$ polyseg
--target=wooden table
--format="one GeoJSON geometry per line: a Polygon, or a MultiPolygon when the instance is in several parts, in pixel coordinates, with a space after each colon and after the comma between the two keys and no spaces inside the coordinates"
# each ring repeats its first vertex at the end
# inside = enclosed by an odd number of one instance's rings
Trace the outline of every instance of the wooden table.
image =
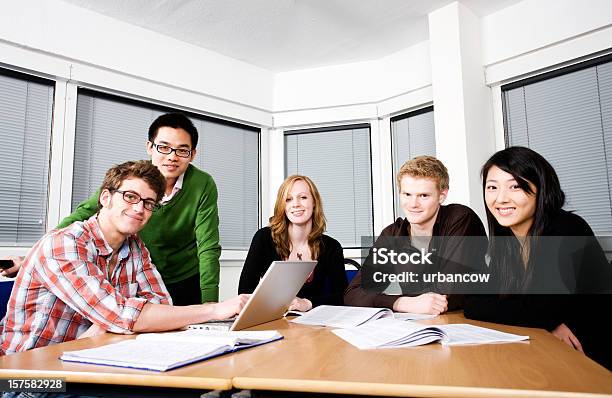
{"type": "MultiPolygon", "coordinates": [[[[92,347],[132,337],[111,335],[75,341],[0,358],[0,377],[66,377],[66,382],[208,389],[241,389],[368,395],[436,397],[556,397],[612,395],[612,374],[583,355],[569,348],[544,330],[514,327],[470,321],[471,323],[513,333],[530,335],[530,341],[518,343],[446,347],[438,344],[409,348],[374,350],[359,350],[345,342],[326,329],[292,324],[283,319],[253,329],[278,329],[286,339],[259,347],[220,357],[163,373],[63,362],[57,359],[63,351],[92,347]]],[[[456,323],[467,322],[461,314],[452,314],[439,317],[426,323],[456,323]]]]}
{"type": "Polygon", "coordinates": [[[59,358],[64,351],[78,350],[112,343],[135,337],[120,335],[106,334],[104,335],[31,350],[26,352],[0,357],[0,377],[50,377],[65,378],[67,383],[81,383],[182,388],[221,390],[228,390],[232,388],[232,367],[226,364],[234,362],[235,357],[231,355],[214,359],[167,372],[144,371],[118,367],[92,365],[61,361],[59,358]]]}

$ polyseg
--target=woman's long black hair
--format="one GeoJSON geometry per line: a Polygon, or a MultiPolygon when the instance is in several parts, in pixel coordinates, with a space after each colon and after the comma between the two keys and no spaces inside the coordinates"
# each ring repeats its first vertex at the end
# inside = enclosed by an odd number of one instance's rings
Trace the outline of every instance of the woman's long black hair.
{"type": "MultiPolygon", "coordinates": [[[[513,146],[495,153],[483,166],[481,172],[484,199],[487,176],[490,169],[494,166],[512,175],[520,187],[528,194],[536,194],[536,205],[533,223],[528,232],[528,237],[535,238],[540,236],[549,223],[551,218],[561,209],[565,202],[565,195],[561,188],[557,174],[549,162],[536,152],[528,148],[519,146],[513,146]],[[535,193],[529,184],[535,185],[535,193]]],[[[522,260],[520,244],[517,239],[511,239],[514,235],[509,227],[505,227],[499,224],[484,202],[489,230],[489,252],[492,270],[499,276],[500,289],[507,291],[522,287],[526,279],[522,260]]]]}

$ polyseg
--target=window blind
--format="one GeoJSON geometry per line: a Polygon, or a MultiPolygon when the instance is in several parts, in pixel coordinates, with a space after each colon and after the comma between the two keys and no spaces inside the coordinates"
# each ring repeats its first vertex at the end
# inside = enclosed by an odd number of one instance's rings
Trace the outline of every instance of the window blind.
{"type": "Polygon", "coordinates": [[[248,249],[252,238],[259,226],[259,132],[254,130],[203,120],[192,120],[200,134],[199,152],[194,161],[196,166],[212,175],[217,184],[219,195],[218,205],[219,211],[221,240],[224,249],[248,249]]]}
{"type": "MultiPolygon", "coordinates": [[[[193,162],[195,166],[209,173],[215,180],[219,194],[218,201],[221,244],[224,249],[247,249],[258,226],[259,202],[259,134],[257,129],[189,113],[188,115],[198,130],[199,138],[196,157],[193,162]]],[[[147,159],[146,146],[148,129],[153,120],[163,113],[177,111],[140,102],[127,100],[89,90],[82,89],[78,91],[72,205],[73,209],[83,200],[90,196],[100,185],[105,173],[111,166],[128,160],[147,159]]]]}
{"type": "Polygon", "coordinates": [[[508,145],[527,146],[538,152],[552,164],[559,176],[562,188],[567,196],[565,209],[574,211],[585,219],[597,235],[612,235],[612,181],[611,177],[612,163],[612,63],[608,62],[576,70],[549,78],[521,85],[517,84],[503,90],[504,115],[508,145]]]}
{"type": "Polygon", "coordinates": [[[373,233],[372,184],[370,138],[370,129],[368,125],[361,125],[330,129],[285,132],[285,166],[286,176],[294,174],[306,175],[314,181],[322,197],[323,207],[327,221],[327,233],[339,241],[345,249],[362,247],[362,237],[371,238],[373,233]]]}
{"type": "Polygon", "coordinates": [[[11,73],[1,73],[0,78],[0,139],[0,155],[3,160],[3,166],[0,170],[0,179],[2,186],[0,193],[0,246],[31,246],[45,233],[48,196],[48,180],[54,87],[52,82],[11,73]]]}
{"type": "Polygon", "coordinates": [[[394,201],[394,210],[396,218],[404,216],[399,204],[399,197],[396,177],[400,169],[404,162],[418,156],[425,155],[436,156],[435,128],[434,121],[433,107],[429,107],[417,111],[402,115],[397,116],[391,119],[392,149],[393,173],[394,201]]]}

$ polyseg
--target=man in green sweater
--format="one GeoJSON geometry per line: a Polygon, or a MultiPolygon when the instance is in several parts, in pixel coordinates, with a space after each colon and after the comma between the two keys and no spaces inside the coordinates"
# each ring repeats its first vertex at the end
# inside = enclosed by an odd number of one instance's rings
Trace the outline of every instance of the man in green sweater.
{"type": "MultiPolygon", "coordinates": [[[[210,175],[190,164],[195,157],[198,138],[198,132],[193,124],[185,115],[178,113],[170,113],[158,117],[149,128],[147,150],[152,162],[163,173],[167,183],[164,197],[161,202],[162,206],[153,213],[149,221],[139,234],[150,253],[153,262],[159,271],[175,305],[186,305],[218,301],[219,272],[220,272],[219,259],[221,248],[219,241],[219,224],[217,202],[218,193],[215,183],[210,175]]],[[[95,192],[90,198],[79,204],[76,210],[59,224],[58,228],[65,227],[76,221],[85,220],[97,212],[99,192],[95,192]]]]}

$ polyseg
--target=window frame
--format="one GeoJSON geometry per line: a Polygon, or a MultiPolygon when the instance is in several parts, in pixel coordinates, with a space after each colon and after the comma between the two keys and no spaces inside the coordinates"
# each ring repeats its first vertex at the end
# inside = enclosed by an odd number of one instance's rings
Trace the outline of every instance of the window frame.
{"type": "MultiPolygon", "coordinates": [[[[391,117],[389,121],[391,160],[392,176],[393,198],[392,208],[394,216],[394,220],[404,217],[399,207],[399,198],[396,179],[399,169],[395,171],[395,160],[394,156],[395,150],[395,144],[393,127],[393,123],[399,121],[430,112],[434,113],[434,105],[428,105],[428,106],[404,113],[391,117]],[[397,200],[398,207],[395,206],[397,200]]],[[[434,128],[434,137],[435,135],[435,126],[434,128]]]]}
{"type": "MultiPolygon", "coordinates": [[[[40,176],[46,179],[46,191],[44,194],[44,216],[41,235],[37,240],[45,234],[49,229],[49,220],[53,213],[52,198],[52,176],[55,139],[56,133],[55,128],[57,99],[58,91],[58,81],[34,72],[12,69],[3,64],[0,64],[0,76],[23,81],[27,83],[34,83],[47,86],[52,90],[50,107],[51,111],[49,119],[49,139],[46,145],[48,157],[46,175],[40,176]]],[[[30,244],[20,243],[16,241],[14,244],[4,245],[0,247],[5,248],[9,247],[29,249],[36,241],[30,244]]]]}
{"type": "MultiPolygon", "coordinates": [[[[612,62],[612,54],[607,54],[599,57],[592,58],[582,61],[550,71],[535,75],[522,79],[516,80],[506,84],[499,86],[501,102],[501,107],[503,122],[504,148],[510,147],[510,139],[509,128],[508,111],[505,98],[506,92],[515,89],[525,87],[532,84],[548,80],[565,75],[612,62]]],[[[610,261],[612,258],[612,236],[598,236],[596,232],[595,234],[607,255],[610,261]]],[[[612,195],[612,186],[609,186],[609,194],[612,195]]]]}
{"type": "MultiPolygon", "coordinates": [[[[367,129],[368,133],[369,149],[368,154],[369,158],[370,182],[370,187],[374,186],[373,159],[371,138],[372,140],[372,127],[371,123],[366,122],[362,123],[347,124],[333,125],[328,125],[320,127],[313,127],[301,129],[291,129],[283,131],[283,144],[287,136],[291,136],[300,135],[342,131],[360,129],[367,129]]],[[[375,222],[374,217],[375,213],[373,187],[369,192],[371,198],[370,205],[370,209],[372,216],[370,226],[371,238],[375,237],[374,230],[375,222]]],[[[283,160],[284,166],[284,178],[288,178],[287,168],[286,145],[284,144],[283,160]]],[[[343,250],[352,249],[357,249],[362,250],[368,247],[342,245],[343,250]]]]}
{"type": "MultiPolygon", "coordinates": [[[[262,200],[262,132],[261,128],[253,124],[226,119],[214,116],[189,108],[150,98],[145,98],[121,92],[117,92],[110,90],[106,90],[102,88],[79,84],[75,86],[73,129],[73,141],[68,145],[72,154],[70,158],[71,163],[71,167],[74,171],[76,136],[76,121],[77,115],[76,108],[77,98],[80,93],[84,93],[92,96],[130,105],[134,105],[166,113],[171,112],[179,112],[184,114],[188,117],[197,119],[225,126],[247,130],[257,134],[257,195],[257,229],[261,228],[262,200]]],[[[69,212],[59,218],[61,219],[72,212],[72,190],[74,178],[74,172],[71,172],[69,184],[71,197],[65,200],[69,202],[67,206],[69,212]]],[[[223,247],[222,252],[244,253],[248,250],[248,243],[244,248],[228,247],[223,247]]],[[[200,152],[203,139],[203,132],[198,130],[199,137],[198,148],[198,156],[204,156],[205,152],[200,152]]],[[[215,179],[215,183],[219,186],[219,182],[215,179]]],[[[143,136],[148,132],[144,131],[143,136]]],[[[230,253],[230,257],[235,257],[230,253]]]]}

